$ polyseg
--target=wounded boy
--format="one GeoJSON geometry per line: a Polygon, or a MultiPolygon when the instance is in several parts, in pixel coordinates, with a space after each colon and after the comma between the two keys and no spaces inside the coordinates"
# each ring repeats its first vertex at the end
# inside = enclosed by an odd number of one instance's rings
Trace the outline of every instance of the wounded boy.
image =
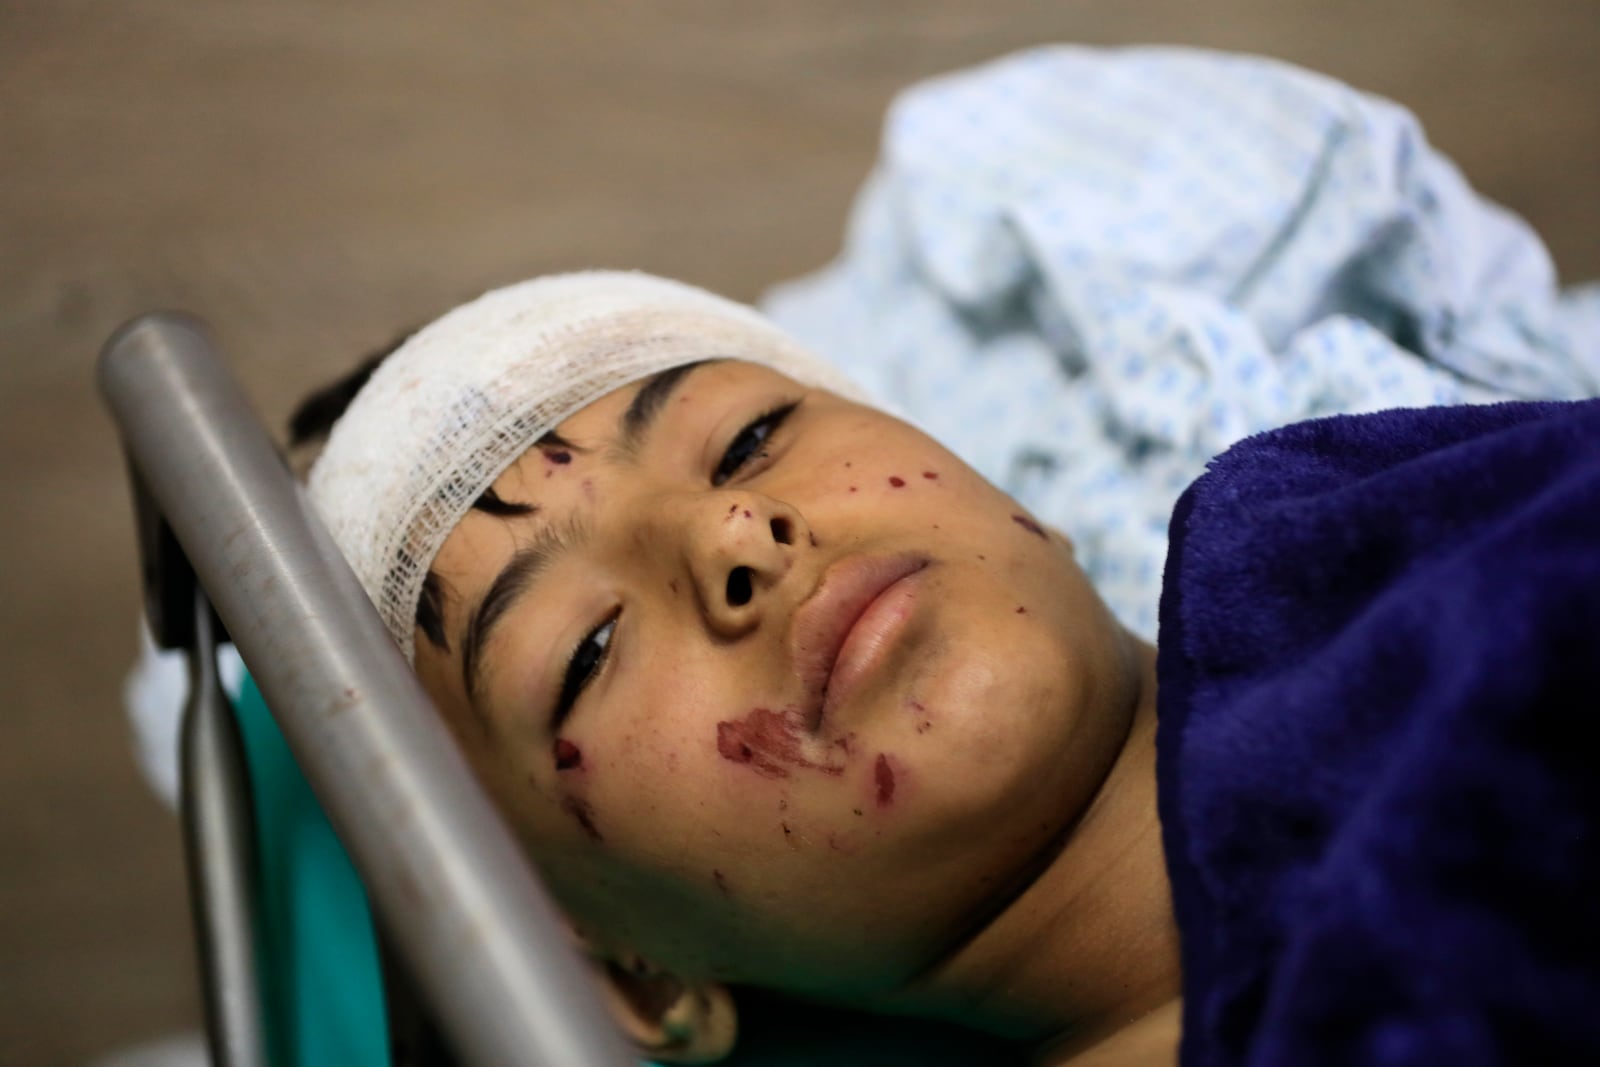
{"type": "Polygon", "coordinates": [[[1081,571],[1070,544],[924,433],[861,402],[848,382],[745,307],[643,274],[592,273],[545,278],[492,293],[423,329],[380,364],[337,420],[309,479],[311,498],[603,975],[618,1022],[653,1059],[714,1061],[735,1041],[738,990],[966,1024],[1030,1046],[1040,1064],[1173,1063],[1195,1063],[1577,1062],[1600,1050],[1600,930],[1589,904],[1600,876],[1593,836],[1600,810],[1580,716],[1599,684],[1600,406],[1594,402],[1398,411],[1304,423],[1248,440],[1216,461],[1174,514],[1158,652],[1118,623],[1081,571]]]}

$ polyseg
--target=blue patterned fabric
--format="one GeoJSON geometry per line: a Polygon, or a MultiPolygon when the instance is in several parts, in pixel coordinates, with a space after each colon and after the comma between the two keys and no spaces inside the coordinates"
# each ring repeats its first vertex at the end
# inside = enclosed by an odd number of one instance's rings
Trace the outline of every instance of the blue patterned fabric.
{"type": "Polygon", "coordinates": [[[1153,639],[1168,516],[1177,497],[1213,455],[1250,434],[1310,417],[1399,406],[1584,397],[1600,393],[1600,286],[1561,294],[1543,246],[1520,220],[1476,195],[1402,108],[1273,60],[1172,49],[1099,50],[1054,46],[913,87],[890,110],[879,164],[857,200],[844,253],[827,269],[769,293],[767,309],[778,321],[1074,539],[1092,581],[1127,625],[1153,639]]]}

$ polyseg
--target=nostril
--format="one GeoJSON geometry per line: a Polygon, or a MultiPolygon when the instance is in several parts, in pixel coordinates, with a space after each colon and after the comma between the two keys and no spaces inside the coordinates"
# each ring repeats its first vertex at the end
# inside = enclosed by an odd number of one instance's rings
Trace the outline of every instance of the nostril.
{"type": "Polygon", "coordinates": [[[741,566],[733,569],[729,575],[726,587],[726,599],[730,606],[737,607],[743,606],[749,602],[753,594],[753,589],[750,568],[741,566]]]}
{"type": "Polygon", "coordinates": [[[785,518],[779,517],[771,519],[769,526],[772,535],[775,542],[782,545],[792,545],[792,531],[790,522],[785,518]]]}

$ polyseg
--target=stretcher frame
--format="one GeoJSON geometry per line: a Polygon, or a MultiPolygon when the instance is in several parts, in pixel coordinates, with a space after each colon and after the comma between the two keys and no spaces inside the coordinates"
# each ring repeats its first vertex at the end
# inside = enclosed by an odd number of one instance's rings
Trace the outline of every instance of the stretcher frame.
{"type": "Polygon", "coordinates": [[[199,319],[164,311],[134,319],[109,338],[98,361],[98,384],[119,428],[133,484],[147,617],[159,644],[188,651],[191,686],[183,724],[181,808],[211,1057],[216,1067],[256,1067],[267,1063],[253,927],[251,828],[248,785],[237,725],[216,675],[215,647],[224,636],[234,643],[361,876],[383,930],[387,978],[397,963],[460,1062],[476,1065],[542,1064],[581,1067],[638,1063],[609,1021],[596,987],[523,853],[475,781],[461,753],[299,487],[199,319]]]}

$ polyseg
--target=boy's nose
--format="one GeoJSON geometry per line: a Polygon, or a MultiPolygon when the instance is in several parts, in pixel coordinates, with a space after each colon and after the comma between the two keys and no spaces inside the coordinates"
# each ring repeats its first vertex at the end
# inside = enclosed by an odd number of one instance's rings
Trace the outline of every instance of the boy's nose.
{"type": "Polygon", "coordinates": [[[810,532],[796,508],[758,493],[736,491],[705,494],[690,506],[690,520],[684,524],[688,564],[699,601],[713,631],[724,637],[735,637],[754,629],[767,609],[771,591],[784,581],[803,546],[809,546],[810,532]]]}

